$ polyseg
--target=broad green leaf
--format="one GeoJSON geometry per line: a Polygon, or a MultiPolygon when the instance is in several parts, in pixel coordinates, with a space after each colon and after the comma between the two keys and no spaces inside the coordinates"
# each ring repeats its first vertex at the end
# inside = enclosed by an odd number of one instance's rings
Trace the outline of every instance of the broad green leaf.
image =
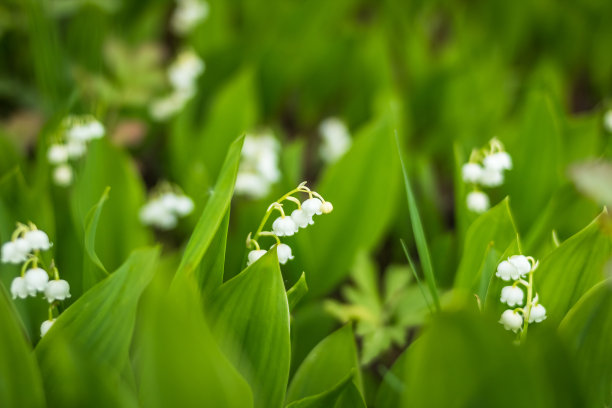
{"type": "Polygon", "coordinates": [[[248,408],[253,406],[251,390],[246,382],[225,357],[215,342],[204,318],[198,293],[199,285],[183,277],[173,285],[171,291],[158,279],[154,280],[145,296],[139,328],[136,338],[137,350],[137,364],[140,382],[140,400],[144,407],[197,406],[248,408]]]}
{"type": "Polygon", "coordinates": [[[562,155],[562,150],[560,136],[561,131],[556,112],[552,102],[547,96],[541,93],[535,92],[528,95],[524,110],[520,130],[516,132],[506,142],[506,147],[513,160],[513,169],[506,172],[506,181],[502,189],[511,197],[513,210],[519,232],[525,233],[537,219],[542,209],[550,199],[560,182],[560,166],[562,155]]]}
{"type": "Polygon", "coordinates": [[[106,188],[110,186],[112,194],[105,204],[105,210],[101,214],[96,232],[96,252],[102,262],[108,270],[113,270],[119,267],[128,257],[132,250],[147,244],[150,239],[150,234],[140,221],[138,215],[145,198],[144,186],[136,168],[129,156],[124,152],[111,145],[109,141],[104,138],[90,144],[83,168],[77,171],[76,179],[71,196],[71,206],[73,213],[73,218],[80,231],[84,231],[86,217],[92,207],[97,204],[106,188]]]}
{"type": "Polygon", "coordinates": [[[357,252],[362,249],[370,250],[377,244],[392,218],[398,192],[399,174],[399,160],[395,147],[393,136],[394,122],[392,113],[388,110],[375,119],[358,133],[350,150],[335,164],[327,168],[316,190],[334,205],[334,210],[331,214],[317,217],[311,229],[298,234],[297,239],[299,244],[297,256],[304,261],[304,269],[308,277],[310,290],[309,297],[320,296],[332,290],[349,272],[357,252]]]}
{"type": "Polygon", "coordinates": [[[31,351],[31,347],[27,342],[21,326],[17,320],[17,316],[5,290],[0,285],[0,327],[2,327],[2,335],[0,341],[0,406],[7,407],[37,407],[44,406],[44,397],[40,373],[34,357],[31,351]]]}
{"type": "Polygon", "coordinates": [[[265,255],[238,275],[225,283],[212,295],[206,311],[211,320],[213,332],[218,342],[230,360],[252,387],[255,407],[268,408],[280,407],[283,403],[289,374],[290,356],[289,317],[289,307],[276,253],[276,246],[265,255]]]}
{"type": "Polygon", "coordinates": [[[578,369],[582,377],[584,387],[595,403],[593,406],[609,406],[612,402],[612,349],[610,345],[612,341],[612,280],[608,279],[595,286],[585,293],[568,313],[559,326],[560,335],[566,340],[571,348],[576,352],[578,369]]]}
{"type": "MultiPolygon", "coordinates": [[[[111,188],[107,187],[96,205],[90,211],[86,219],[85,225],[85,242],[84,240],[85,249],[90,259],[104,274],[108,275],[108,272],[96,253],[95,246],[96,233],[100,217],[104,204],[108,198],[109,189],[111,188]]],[[[90,274],[83,277],[83,284],[85,288],[91,287],[98,279],[90,274]]],[[[84,269],[85,274],[87,264],[84,269]]]]}
{"type": "Polygon", "coordinates": [[[461,311],[437,314],[420,339],[411,345],[410,355],[404,363],[404,374],[400,377],[405,384],[400,407],[489,407],[510,408],[519,406],[542,407],[568,407],[583,406],[579,388],[568,386],[574,379],[567,355],[553,334],[534,336],[526,347],[513,345],[513,338],[495,321],[496,317],[474,312],[461,311]],[[512,388],[513,381],[520,385],[512,388]]]}
{"type": "Polygon", "coordinates": [[[223,283],[226,252],[228,230],[229,226],[230,212],[228,208],[224,217],[215,235],[202,259],[198,269],[197,276],[201,281],[199,282],[201,288],[204,293],[208,294],[216,289],[223,283]]]}
{"type": "Polygon", "coordinates": [[[476,219],[470,226],[467,231],[463,252],[455,280],[454,287],[469,291],[477,294],[481,276],[489,276],[491,272],[490,267],[485,270],[480,270],[489,253],[501,254],[516,237],[516,232],[512,215],[509,206],[509,200],[506,199],[476,219]]]}
{"type": "Polygon", "coordinates": [[[410,354],[416,347],[416,343],[413,343],[408,349],[404,350],[394,363],[390,370],[386,371],[384,375],[383,380],[380,385],[376,397],[376,407],[381,408],[394,408],[398,407],[403,397],[403,393],[405,389],[406,378],[405,380],[406,367],[410,354]]]}
{"type": "Polygon", "coordinates": [[[359,364],[356,346],[351,325],[347,324],[327,337],[318,344],[303,361],[294,376],[287,392],[287,404],[296,401],[328,391],[342,382],[349,373],[354,372],[353,382],[361,389],[361,376],[359,370],[359,364]]]}
{"type": "Polygon", "coordinates": [[[135,251],[119,269],[89,290],[59,316],[55,323],[39,343],[35,350],[43,372],[51,368],[44,366],[45,362],[51,361],[48,356],[54,352],[55,336],[60,336],[81,353],[87,354],[94,362],[101,362],[118,371],[124,368],[129,350],[139,297],[152,278],[158,257],[158,249],[143,249],[135,251]]]}
{"type": "Polygon", "coordinates": [[[354,375],[352,371],[347,377],[334,387],[328,391],[309,397],[304,398],[287,405],[287,408],[355,408],[366,407],[359,391],[353,382],[354,375]]]}
{"type": "Polygon", "coordinates": [[[305,273],[302,273],[299,280],[287,291],[287,296],[290,310],[293,310],[303,297],[307,294],[308,290],[305,273]]]}
{"type": "Polygon", "coordinates": [[[606,227],[602,224],[606,219],[608,212],[604,212],[589,225],[579,232],[565,241],[541,261],[539,267],[534,274],[535,288],[539,295],[540,302],[546,307],[548,320],[558,324],[578,299],[597,283],[604,279],[603,267],[605,262],[612,256],[612,240],[602,229],[606,227]]]}
{"type": "Polygon", "coordinates": [[[217,285],[222,282],[223,269],[203,269],[198,267],[202,259],[209,248],[229,208],[234,188],[244,137],[238,137],[230,147],[218,179],[204,210],[189,240],[177,272],[177,276],[186,275],[196,275],[196,279],[199,281],[217,285]],[[220,276],[209,277],[197,276],[203,272],[216,273],[220,276]]]}
{"type": "Polygon", "coordinates": [[[406,192],[408,205],[413,232],[425,278],[427,284],[436,309],[440,310],[440,301],[434,273],[428,246],[415,197],[411,185],[406,166],[400,145],[399,139],[396,132],[395,137],[397,150],[400,160],[405,190],[406,192]]]}

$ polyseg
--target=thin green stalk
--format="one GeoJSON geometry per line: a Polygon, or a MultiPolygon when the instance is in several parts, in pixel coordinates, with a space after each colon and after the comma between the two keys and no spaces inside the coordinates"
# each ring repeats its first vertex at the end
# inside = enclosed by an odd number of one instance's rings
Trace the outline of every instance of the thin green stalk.
{"type": "Polygon", "coordinates": [[[406,245],[403,239],[400,239],[401,244],[405,255],[408,261],[414,277],[415,277],[417,284],[431,314],[433,310],[431,306],[431,303],[426,294],[425,289],[417,273],[416,267],[409,253],[406,245]]]}

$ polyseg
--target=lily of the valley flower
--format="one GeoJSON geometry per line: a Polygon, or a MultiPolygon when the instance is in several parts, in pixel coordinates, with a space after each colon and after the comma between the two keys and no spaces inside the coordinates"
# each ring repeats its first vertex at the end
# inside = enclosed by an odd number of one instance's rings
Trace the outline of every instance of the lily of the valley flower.
{"type": "Polygon", "coordinates": [[[294,256],[292,254],[292,250],[290,246],[286,244],[282,243],[280,244],[279,244],[277,248],[277,252],[279,263],[284,265],[285,264],[290,260],[294,259],[294,256]]]}
{"type": "Polygon", "coordinates": [[[27,241],[23,238],[18,238],[3,244],[2,249],[2,263],[9,263],[18,264],[26,261],[28,255],[31,251],[31,248],[27,241]]]}
{"type": "Polygon", "coordinates": [[[524,294],[521,288],[514,286],[507,286],[502,289],[500,301],[510,306],[522,305],[523,303],[524,294]]]}
{"type": "Polygon", "coordinates": [[[171,29],[178,35],[185,35],[192,31],[197,25],[208,17],[209,11],[209,6],[207,2],[202,0],[177,0],[177,6],[171,18],[171,29]]]}
{"type": "Polygon", "coordinates": [[[279,159],[280,145],[271,131],[267,130],[260,133],[246,135],[241,153],[241,160],[235,186],[235,194],[242,195],[256,199],[267,196],[272,185],[280,179],[281,175],[279,167],[279,159]]]}
{"type": "Polygon", "coordinates": [[[298,227],[291,217],[281,216],[276,219],[273,223],[272,227],[275,234],[280,237],[283,236],[292,236],[298,231],[298,227]]]}
{"type": "Polygon", "coordinates": [[[247,259],[248,257],[247,266],[252,264],[265,255],[267,251],[263,250],[253,250],[248,253],[247,259]]]}
{"type": "Polygon", "coordinates": [[[490,203],[488,195],[483,192],[479,191],[471,191],[466,197],[468,209],[474,212],[479,213],[484,212],[489,209],[490,203]]]}
{"type": "Polygon", "coordinates": [[[499,323],[503,324],[506,330],[510,330],[516,333],[520,330],[523,324],[523,319],[522,315],[518,312],[514,310],[508,309],[503,312],[500,319],[499,323]]]}
{"type": "Polygon", "coordinates": [[[44,321],[43,322],[41,325],[40,331],[41,333],[41,337],[45,336],[48,331],[52,326],[55,323],[56,319],[53,319],[44,321]]]}
{"type": "Polygon", "coordinates": [[[56,279],[48,282],[44,292],[46,299],[50,304],[56,300],[64,300],[71,297],[69,284],[67,281],[60,279],[56,279]]]}
{"type": "Polygon", "coordinates": [[[538,323],[541,322],[546,319],[546,311],[545,307],[538,303],[532,306],[529,316],[529,323],[533,323],[534,322],[538,323]]]}
{"type": "Polygon", "coordinates": [[[184,194],[173,191],[176,187],[166,184],[162,184],[154,190],[160,190],[154,193],[152,197],[141,209],[139,214],[140,220],[144,225],[148,225],[163,230],[168,230],[177,226],[178,218],[187,216],[193,211],[194,207],[193,200],[184,194]]]}
{"type": "Polygon", "coordinates": [[[19,298],[24,299],[30,296],[35,296],[37,290],[33,289],[29,289],[27,283],[26,279],[20,276],[15,278],[14,278],[11,284],[11,288],[10,288],[13,299],[19,298]]]}
{"type": "Polygon", "coordinates": [[[41,268],[32,268],[27,271],[24,276],[27,287],[29,291],[40,292],[45,292],[46,288],[49,281],[49,277],[48,272],[41,268]]]}
{"type": "Polygon", "coordinates": [[[44,231],[36,229],[32,229],[24,233],[24,239],[28,244],[31,250],[48,250],[51,246],[51,244],[48,235],[44,231]]]}
{"type": "Polygon", "coordinates": [[[332,163],[336,161],[346,153],[351,146],[352,142],[349,131],[344,123],[340,119],[332,117],[324,120],[319,127],[319,132],[323,142],[319,150],[320,156],[326,163],[332,163]]]}

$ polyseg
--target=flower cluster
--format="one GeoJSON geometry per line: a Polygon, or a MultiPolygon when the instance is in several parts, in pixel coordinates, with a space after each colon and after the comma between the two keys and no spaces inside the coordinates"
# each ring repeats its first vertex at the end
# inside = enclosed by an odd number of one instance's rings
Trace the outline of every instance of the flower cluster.
{"type": "Polygon", "coordinates": [[[333,209],[331,202],[327,201],[319,194],[306,187],[306,182],[303,182],[297,187],[284,195],[269,206],[257,230],[254,235],[249,234],[247,238],[247,249],[255,248],[248,253],[248,261],[247,265],[251,265],[264,255],[267,251],[261,249],[258,240],[264,236],[272,236],[276,241],[278,246],[277,251],[279,262],[284,264],[293,258],[291,247],[281,242],[279,237],[291,236],[297,233],[300,228],[305,228],[314,223],[314,216],[318,215],[331,213],[333,209]],[[278,211],[280,216],[273,221],[272,226],[272,231],[263,231],[264,226],[274,211],[278,211]],[[292,211],[290,215],[286,215],[283,205],[283,201],[290,201],[296,204],[297,208],[292,211]],[[302,193],[308,194],[308,198],[302,202],[293,194],[302,193]]]}
{"type": "Polygon", "coordinates": [[[351,146],[352,142],[349,131],[344,123],[340,119],[333,117],[323,120],[319,126],[319,132],[323,142],[320,147],[319,152],[321,158],[324,162],[329,163],[335,162],[346,153],[351,146]]]}
{"type": "Polygon", "coordinates": [[[193,50],[183,50],[170,65],[167,72],[169,82],[171,86],[171,92],[166,96],[158,99],[153,102],[150,107],[151,116],[156,120],[161,121],[165,120],[172,116],[182,109],[189,100],[195,95],[197,88],[197,79],[205,71],[205,64],[193,50]]]}
{"type": "Polygon", "coordinates": [[[49,304],[49,319],[41,324],[41,336],[44,336],[55,321],[53,317],[53,311],[59,302],[70,297],[70,287],[67,281],[60,279],[58,270],[53,261],[48,269],[45,268],[39,252],[48,250],[52,245],[46,233],[31,223],[27,225],[18,223],[10,241],[2,244],[2,263],[22,264],[20,276],[14,278],[10,288],[13,299],[19,298],[24,299],[30,296],[36,297],[39,292],[46,298],[49,304]]]}
{"type": "Polygon", "coordinates": [[[54,140],[47,152],[47,160],[55,167],[53,171],[53,179],[56,184],[64,187],[70,185],[73,179],[73,170],[69,163],[70,160],[75,160],[80,158],[86,153],[88,143],[96,139],[103,137],[105,133],[105,128],[96,118],[90,115],[83,115],[79,116],[69,116],[62,121],[59,130],[54,136],[54,140]]]}
{"type": "Polygon", "coordinates": [[[163,182],[160,186],[156,187],[148,202],[140,209],[139,218],[143,224],[164,230],[168,230],[176,227],[179,218],[189,215],[194,210],[194,204],[192,199],[181,192],[179,188],[163,182]]]}
{"type": "Polygon", "coordinates": [[[539,299],[537,293],[533,297],[533,274],[538,266],[538,262],[531,257],[527,257],[522,255],[514,255],[503,261],[497,266],[496,276],[505,281],[514,281],[512,285],[503,287],[501,293],[500,301],[505,304],[511,307],[519,306],[513,309],[507,309],[502,314],[499,323],[503,324],[506,330],[511,330],[516,333],[521,330],[525,334],[529,323],[538,323],[546,319],[546,309],[539,303],[539,299]],[[527,291],[527,297],[526,302],[524,293],[520,285],[524,286],[527,291]]]}
{"type": "Polygon", "coordinates": [[[172,30],[176,35],[183,36],[192,31],[197,25],[208,17],[209,13],[209,5],[206,1],[200,0],[177,0],[177,6],[172,15],[170,23],[172,30]]]}
{"type": "Polygon", "coordinates": [[[468,209],[477,213],[481,213],[485,211],[490,207],[490,203],[488,195],[479,189],[479,186],[488,187],[498,187],[504,183],[504,171],[512,169],[512,161],[511,156],[505,151],[501,142],[494,137],[489,143],[489,147],[473,151],[470,158],[469,162],[463,165],[462,170],[462,177],[464,182],[472,184],[473,190],[467,194],[466,200],[468,209]]]}
{"type": "Polygon", "coordinates": [[[241,160],[235,186],[235,194],[242,195],[255,199],[263,198],[269,194],[271,186],[280,179],[281,174],[279,168],[279,156],[280,144],[269,130],[259,134],[246,134],[241,154],[241,160]]]}

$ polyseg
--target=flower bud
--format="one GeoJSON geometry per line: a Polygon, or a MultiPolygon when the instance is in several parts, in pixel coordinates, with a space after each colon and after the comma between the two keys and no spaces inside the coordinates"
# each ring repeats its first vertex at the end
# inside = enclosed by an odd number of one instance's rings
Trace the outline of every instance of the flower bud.
{"type": "Polygon", "coordinates": [[[332,212],[333,210],[333,206],[331,202],[327,201],[326,201],[322,203],[321,208],[321,212],[324,214],[328,214],[332,212]]]}

